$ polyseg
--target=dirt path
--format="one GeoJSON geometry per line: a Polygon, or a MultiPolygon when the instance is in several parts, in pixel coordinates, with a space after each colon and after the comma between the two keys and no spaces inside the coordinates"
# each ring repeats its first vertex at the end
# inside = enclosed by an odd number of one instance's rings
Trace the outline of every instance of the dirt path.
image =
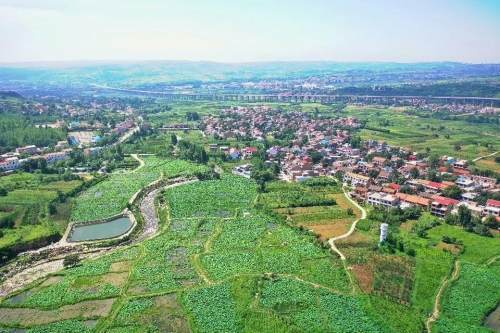
{"type": "Polygon", "coordinates": [[[486,155],[478,157],[472,160],[472,162],[475,162],[480,160],[486,158],[494,156],[498,153],[500,152],[498,151],[495,152],[487,155],[486,155]]]}
{"type": "Polygon", "coordinates": [[[440,310],[441,304],[441,299],[445,290],[451,283],[457,279],[460,273],[460,260],[455,261],[454,269],[450,277],[445,279],[442,284],[439,290],[434,303],[434,307],[433,311],[431,315],[427,320],[425,326],[426,324],[426,329],[428,333],[432,333],[432,324],[438,320],[440,315],[441,309],[440,310]]]}
{"type": "Polygon", "coordinates": [[[118,139],[119,140],[112,145],[116,145],[124,142],[129,139],[132,135],[140,130],[141,129],[137,126],[131,129],[126,133],[118,139]]]}
{"type": "Polygon", "coordinates": [[[144,160],[143,160],[136,154],[131,154],[130,156],[134,159],[138,161],[139,162],[139,166],[133,170],[132,169],[131,173],[135,173],[136,172],[142,168],[143,168],[145,164],[144,160]]]}
{"type": "Polygon", "coordinates": [[[349,237],[355,230],[357,223],[361,220],[366,218],[367,214],[365,209],[352,199],[350,197],[346,191],[345,187],[344,186],[343,191],[343,192],[345,196],[349,201],[352,204],[361,211],[362,214],[360,218],[356,219],[351,225],[350,229],[344,234],[329,239],[328,242],[332,250],[338,254],[342,261],[346,259],[345,257],[336,246],[335,243],[336,240],[343,239],[349,237]]]}
{"type": "Polygon", "coordinates": [[[498,256],[493,257],[487,261],[485,265],[488,266],[489,266],[495,262],[496,260],[500,259],[500,255],[498,256]]]}

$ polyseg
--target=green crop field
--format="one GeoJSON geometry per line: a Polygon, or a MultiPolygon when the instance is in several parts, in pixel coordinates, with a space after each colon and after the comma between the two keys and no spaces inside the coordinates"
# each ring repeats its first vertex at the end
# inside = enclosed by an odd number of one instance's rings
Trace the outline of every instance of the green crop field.
{"type": "Polygon", "coordinates": [[[485,315],[496,307],[500,298],[500,271],[499,266],[486,267],[470,263],[463,263],[460,272],[460,277],[446,291],[443,298],[443,314],[436,326],[436,332],[456,332],[460,331],[489,332],[482,325],[485,315]]]}
{"type": "Polygon", "coordinates": [[[361,138],[366,139],[373,139],[383,141],[393,145],[411,148],[416,151],[424,152],[428,146],[434,153],[472,160],[474,158],[500,150],[500,136],[497,125],[491,124],[473,124],[458,120],[444,120],[420,117],[406,114],[400,110],[389,108],[359,107],[351,106],[346,108],[345,114],[356,117],[361,120],[366,121],[366,128],[361,130],[361,138]],[[460,145],[460,150],[455,149],[456,145],[460,145]]]}
{"type": "Polygon", "coordinates": [[[145,157],[145,166],[135,171],[127,172],[119,172],[111,174],[108,178],[87,190],[78,197],[75,202],[75,206],[72,212],[71,220],[77,222],[90,221],[104,218],[118,214],[126,207],[129,200],[135,193],[147,185],[159,179],[162,175],[166,177],[183,176],[187,176],[191,175],[195,172],[202,172],[206,170],[205,166],[196,165],[186,161],[161,159],[154,157],[145,157]]]}
{"type": "Polygon", "coordinates": [[[79,180],[64,181],[57,175],[35,174],[20,172],[0,178],[0,187],[8,191],[7,196],[0,196],[0,214],[1,230],[3,235],[0,239],[0,249],[8,250],[14,247],[21,247],[29,243],[58,236],[63,233],[70,217],[65,213],[71,205],[71,199],[58,200],[59,195],[66,196],[77,189],[83,182],[79,180]],[[50,213],[48,208],[49,204],[56,204],[57,212],[50,213]]]}
{"type": "MultiPolygon", "coordinates": [[[[378,226],[375,221],[363,221],[358,231],[338,245],[347,257],[348,271],[341,261],[320,243],[312,233],[291,226],[288,221],[265,206],[253,181],[232,175],[223,175],[221,179],[201,181],[169,189],[163,194],[167,205],[161,212],[163,227],[157,237],[97,259],[84,261],[81,265],[52,274],[0,303],[0,327],[26,328],[32,332],[80,330],[84,332],[290,332],[421,332],[425,321],[432,309],[435,296],[444,278],[450,273],[453,263],[453,255],[440,249],[441,236],[448,235],[462,240],[464,249],[458,258],[463,261],[461,277],[447,289],[442,299],[443,315],[434,326],[436,333],[468,328],[479,329],[484,315],[495,306],[498,296],[491,290],[497,290],[498,270],[496,266],[487,267],[483,264],[499,252],[498,238],[486,238],[466,232],[458,227],[443,224],[430,229],[426,238],[417,237],[410,229],[401,228],[399,233],[407,245],[416,248],[415,258],[399,253],[380,253],[374,249],[378,226]],[[487,293],[489,298],[468,296],[472,291],[476,295],[487,293]],[[42,310],[45,316],[36,316],[42,310]]],[[[321,187],[272,183],[268,193],[298,190],[297,186],[322,198],[340,198],[339,188],[331,185],[321,187]]],[[[275,208],[276,212],[292,209],[299,216],[327,214],[332,220],[336,205],[324,206],[275,208]]],[[[170,176],[185,170],[184,164],[177,169],[169,162],[150,159],[142,169],[170,170],[170,176]]],[[[295,202],[293,197],[271,197],[271,202],[295,202]]],[[[430,217],[425,213],[416,223],[427,223],[430,217]]]]}
{"type": "Polygon", "coordinates": [[[321,177],[307,180],[301,183],[292,183],[281,181],[276,181],[272,182],[268,185],[265,193],[258,194],[257,204],[273,211],[287,218],[288,222],[296,226],[302,226],[313,231],[316,234],[324,241],[332,237],[337,236],[346,232],[351,224],[359,213],[357,208],[346,199],[338,182],[330,178],[321,177]]]}

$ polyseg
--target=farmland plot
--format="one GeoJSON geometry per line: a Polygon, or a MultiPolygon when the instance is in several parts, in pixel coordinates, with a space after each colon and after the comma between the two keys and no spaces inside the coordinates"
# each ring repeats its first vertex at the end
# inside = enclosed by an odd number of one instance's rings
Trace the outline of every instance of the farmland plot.
{"type": "Polygon", "coordinates": [[[108,178],[89,189],[77,198],[75,206],[72,212],[72,220],[78,222],[90,221],[109,217],[118,214],[126,207],[128,202],[133,195],[142,188],[163,176],[168,178],[180,176],[188,176],[198,172],[203,172],[207,170],[206,167],[180,160],[165,160],[154,157],[148,157],[143,159],[145,160],[145,166],[136,172],[118,173],[113,173],[108,178]]]}

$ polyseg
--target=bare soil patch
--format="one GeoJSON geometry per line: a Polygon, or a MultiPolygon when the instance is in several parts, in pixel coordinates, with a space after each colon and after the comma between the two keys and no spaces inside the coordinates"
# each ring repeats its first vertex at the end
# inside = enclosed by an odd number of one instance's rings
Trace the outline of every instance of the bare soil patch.
{"type": "Polygon", "coordinates": [[[0,324],[8,325],[10,326],[17,325],[21,323],[27,326],[49,324],[48,323],[76,318],[89,319],[106,316],[110,313],[113,303],[115,299],[106,299],[104,300],[98,300],[86,301],[71,305],[67,305],[55,310],[43,310],[27,308],[0,308],[0,324]]]}
{"type": "Polygon", "coordinates": [[[351,267],[360,288],[366,293],[371,293],[373,290],[373,283],[374,273],[372,268],[370,265],[364,264],[366,265],[354,265],[351,267]]]}
{"type": "Polygon", "coordinates": [[[155,314],[157,314],[155,321],[158,327],[161,332],[174,332],[187,333],[191,331],[188,321],[180,305],[176,294],[167,294],[167,295],[156,297],[155,300],[156,309],[155,314]]]}
{"type": "Polygon", "coordinates": [[[455,244],[450,244],[442,242],[441,242],[436,245],[437,249],[438,248],[451,253],[454,255],[456,255],[460,254],[463,250],[463,246],[455,244]]]}
{"type": "Polygon", "coordinates": [[[110,272],[116,273],[119,272],[128,272],[130,269],[132,265],[132,262],[130,261],[121,261],[119,262],[115,262],[111,264],[110,272]]]}
{"type": "Polygon", "coordinates": [[[343,234],[347,232],[349,228],[349,224],[345,223],[340,223],[336,222],[331,224],[322,224],[310,225],[304,226],[311,230],[315,233],[319,235],[321,240],[324,241],[329,239],[343,234]]]}

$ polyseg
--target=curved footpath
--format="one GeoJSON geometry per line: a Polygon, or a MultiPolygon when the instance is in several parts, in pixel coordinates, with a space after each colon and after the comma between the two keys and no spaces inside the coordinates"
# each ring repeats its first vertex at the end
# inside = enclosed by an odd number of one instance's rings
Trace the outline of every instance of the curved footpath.
{"type": "Polygon", "coordinates": [[[365,219],[367,215],[366,210],[362,207],[350,197],[346,191],[345,187],[343,187],[343,192],[345,197],[357,208],[361,211],[362,215],[362,216],[354,221],[351,226],[348,232],[339,236],[334,237],[329,239],[328,242],[332,250],[338,254],[342,261],[346,259],[345,257],[336,246],[334,242],[337,240],[346,238],[350,236],[355,230],[357,224],[360,220],[365,219]]]}
{"type": "Polygon", "coordinates": [[[446,289],[451,283],[457,279],[460,273],[460,261],[456,260],[454,265],[454,269],[450,277],[445,278],[437,294],[435,299],[433,311],[431,315],[427,320],[425,324],[427,332],[430,333],[432,332],[432,327],[433,323],[439,319],[440,313],[441,303],[441,299],[446,289]]]}
{"type": "Polygon", "coordinates": [[[139,166],[133,170],[132,169],[131,173],[135,173],[136,172],[145,166],[145,163],[143,159],[139,158],[138,154],[130,154],[130,156],[134,159],[139,162],[139,166]]]}
{"type": "Polygon", "coordinates": [[[169,188],[183,185],[198,181],[197,179],[189,179],[179,178],[178,181],[151,191],[147,193],[141,202],[140,207],[141,214],[144,219],[144,224],[142,233],[132,240],[132,242],[126,245],[119,245],[111,247],[95,248],[87,248],[85,244],[73,243],[68,243],[63,240],[38,250],[25,253],[39,253],[44,250],[54,251],[54,254],[49,255],[49,259],[43,259],[33,262],[27,267],[18,268],[15,261],[10,269],[11,275],[4,281],[0,285],[0,297],[4,297],[32,282],[47,275],[63,269],[63,261],[64,257],[70,254],[79,254],[82,259],[94,258],[124,247],[129,246],[153,237],[158,233],[159,227],[159,219],[155,204],[155,199],[162,190],[169,188]]]}

